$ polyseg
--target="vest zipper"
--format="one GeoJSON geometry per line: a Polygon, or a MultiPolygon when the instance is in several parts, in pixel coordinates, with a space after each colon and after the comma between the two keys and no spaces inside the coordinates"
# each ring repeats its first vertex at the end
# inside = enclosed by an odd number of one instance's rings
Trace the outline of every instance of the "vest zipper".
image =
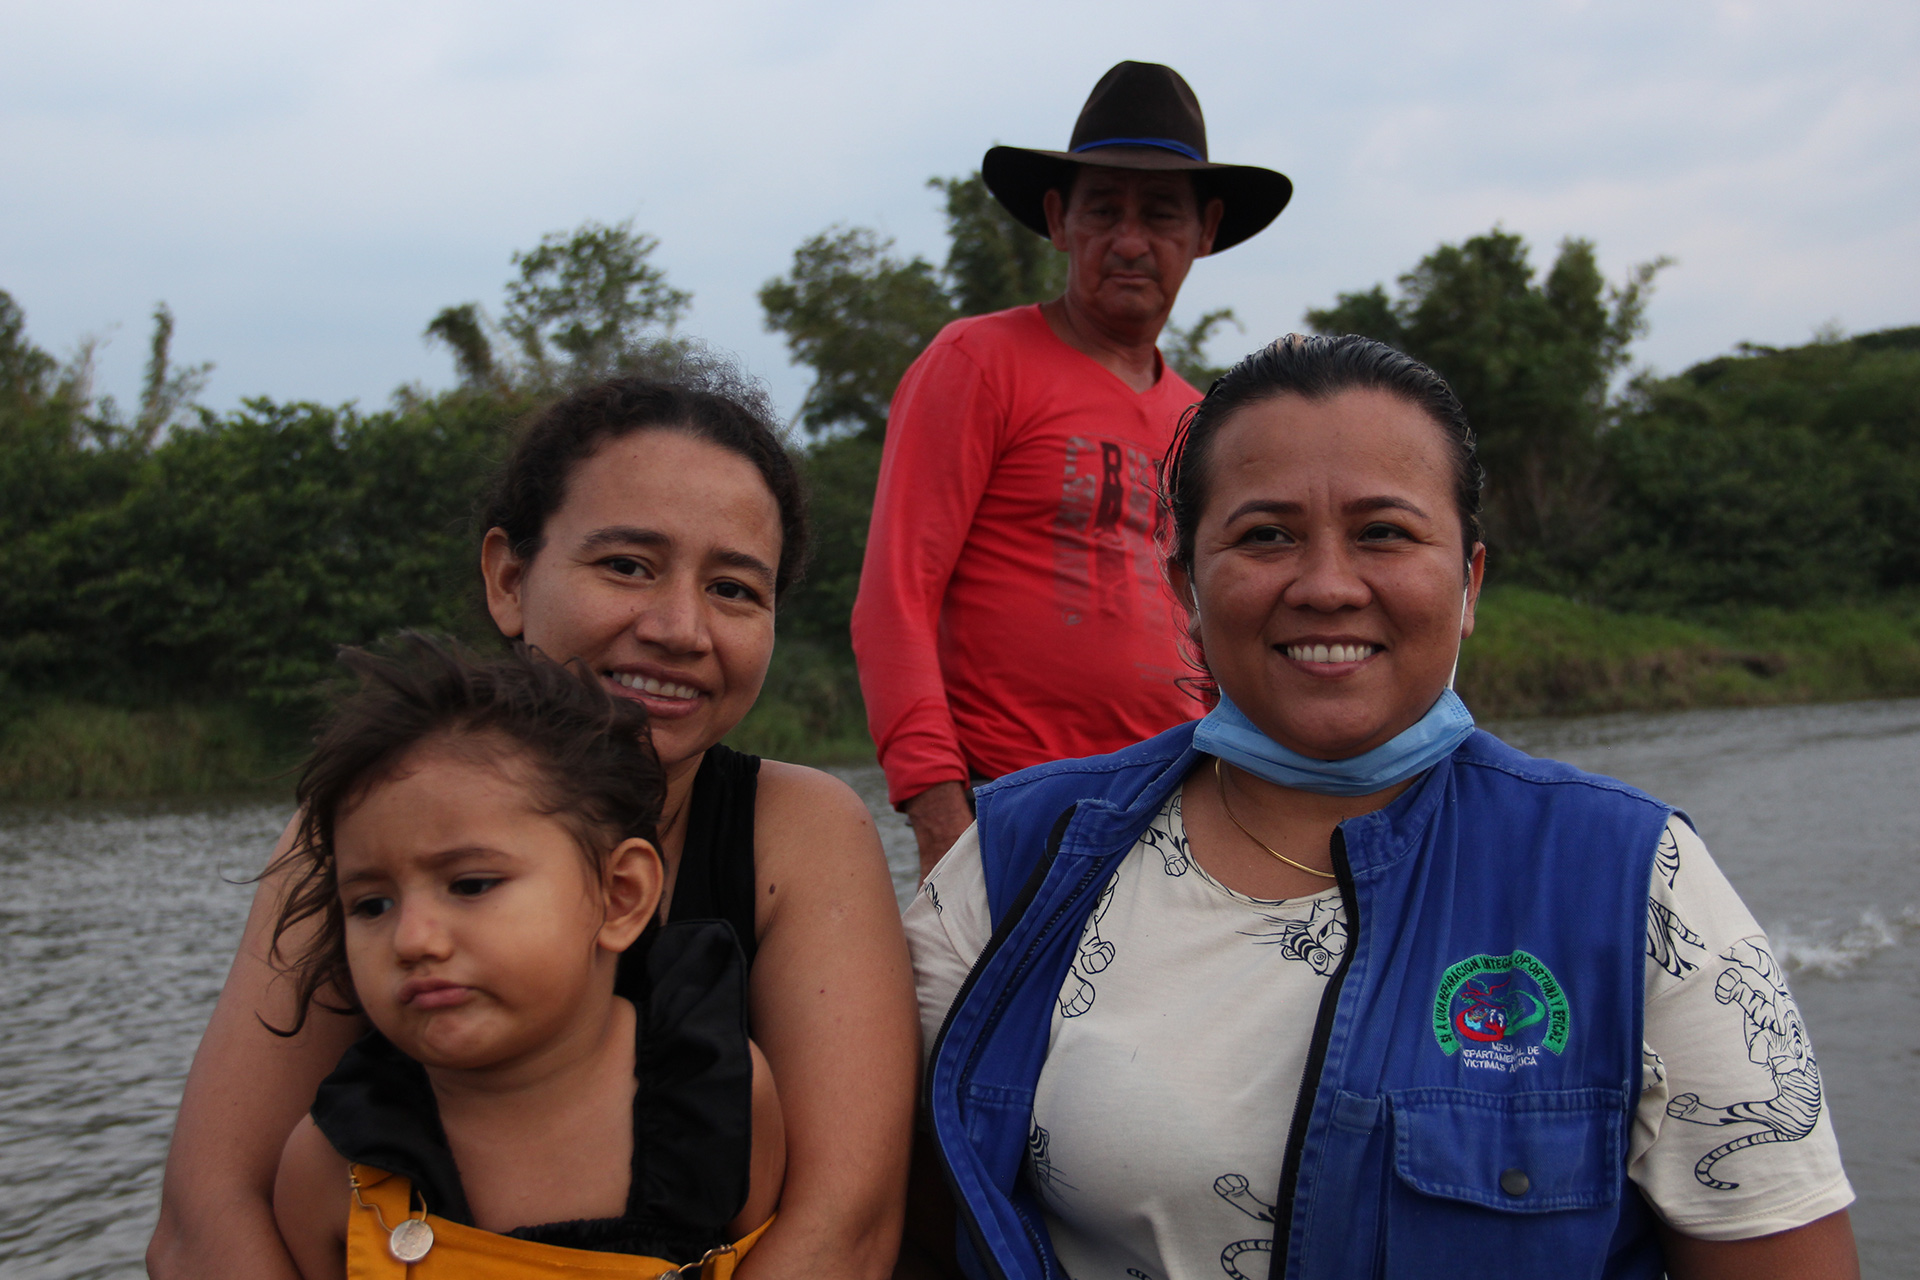
{"type": "Polygon", "coordinates": [[[1357,901],[1343,831],[1337,826],[1330,840],[1331,857],[1346,914],[1349,943],[1323,991],[1307,1059],[1293,1113],[1276,1201],[1275,1223],[1269,1280],[1284,1280],[1288,1269],[1288,1250],[1299,1170],[1309,1121],[1312,1114],[1341,990],[1361,935],[1357,901]]]}
{"type": "MultiPolygon", "coordinates": [[[[979,955],[947,1012],[928,1058],[929,1064],[937,1062],[957,1010],[970,995],[984,967],[993,958],[1025,914],[1050,871],[1068,825],[1077,808],[1077,801],[1057,817],[1041,858],[979,955]]],[[[957,1217],[967,1231],[976,1253],[996,1280],[1008,1280],[1005,1272],[987,1246],[975,1215],[957,1188],[951,1167],[935,1132],[934,1149],[949,1188],[957,1217]]],[[[1046,1252],[1033,1225],[1016,1205],[1015,1211],[1045,1271],[1046,1252]]],[[[931,1073],[929,1069],[923,1103],[932,1114],[931,1073]]],[[[1009,992],[1014,985],[1011,981],[1006,985],[1009,992]]]]}

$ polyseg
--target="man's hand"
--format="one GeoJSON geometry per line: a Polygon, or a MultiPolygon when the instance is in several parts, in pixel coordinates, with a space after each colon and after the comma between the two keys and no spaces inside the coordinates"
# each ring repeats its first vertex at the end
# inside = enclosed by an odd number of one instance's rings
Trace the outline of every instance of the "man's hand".
{"type": "Polygon", "coordinates": [[[906,802],[904,810],[917,840],[921,875],[922,880],[974,821],[965,784],[960,782],[945,782],[937,784],[906,802]]]}

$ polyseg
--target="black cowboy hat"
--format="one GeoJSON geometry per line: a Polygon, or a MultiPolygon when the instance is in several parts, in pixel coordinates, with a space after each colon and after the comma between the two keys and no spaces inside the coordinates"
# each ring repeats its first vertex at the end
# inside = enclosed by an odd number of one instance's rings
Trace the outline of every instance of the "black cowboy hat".
{"type": "Polygon", "coordinates": [[[1075,165],[1151,170],[1193,172],[1201,200],[1221,198],[1225,210],[1212,247],[1216,254],[1256,234],[1276,218],[1291,198],[1292,184],[1285,175],[1263,168],[1209,162],[1204,121],[1196,96],[1178,72],[1164,65],[1124,61],[1111,68],[1094,87],[1075,125],[1067,152],[995,146],[982,159],[982,176],[989,190],[1018,221],[1043,236],[1049,235],[1043,204],[1045,191],[1068,186],[1075,165]]]}

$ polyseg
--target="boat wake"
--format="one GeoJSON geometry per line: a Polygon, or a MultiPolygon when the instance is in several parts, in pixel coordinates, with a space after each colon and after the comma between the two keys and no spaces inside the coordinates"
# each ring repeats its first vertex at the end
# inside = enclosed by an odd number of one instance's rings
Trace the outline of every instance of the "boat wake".
{"type": "Polygon", "coordinates": [[[1776,957],[1794,972],[1812,973],[1831,978],[1842,978],[1880,951],[1902,946],[1920,935],[1920,904],[1912,904],[1890,913],[1877,907],[1866,908],[1852,925],[1823,919],[1804,927],[1786,926],[1768,930],[1776,957]]]}

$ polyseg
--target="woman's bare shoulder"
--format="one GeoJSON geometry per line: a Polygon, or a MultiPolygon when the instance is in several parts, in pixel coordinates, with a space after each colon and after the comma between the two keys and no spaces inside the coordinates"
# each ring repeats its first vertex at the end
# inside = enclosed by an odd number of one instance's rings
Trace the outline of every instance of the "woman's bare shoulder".
{"type": "Polygon", "coordinates": [[[804,904],[804,914],[827,921],[857,903],[862,913],[897,916],[891,880],[877,829],[865,802],[844,781],[820,770],[770,760],[763,763],[755,817],[756,915],[763,941],[778,909],[783,903],[804,904]]]}
{"type": "Polygon", "coordinates": [[[756,843],[764,852],[785,844],[804,844],[817,850],[823,841],[852,841],[864,851],[878,851],[879,835],[867,806],[846,782],[822,770],[773,760],[762,761],[756,804],[756,843]]]}

